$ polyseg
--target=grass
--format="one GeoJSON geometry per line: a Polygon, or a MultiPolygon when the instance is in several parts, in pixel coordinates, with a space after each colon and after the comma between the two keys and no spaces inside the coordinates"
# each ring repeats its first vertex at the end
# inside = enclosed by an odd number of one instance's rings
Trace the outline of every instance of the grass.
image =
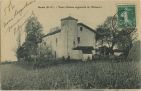
{"type": "Polygon", "coordinates": [[[49,66],[44,67],[46,68],[31,69],[22,67],[17,64],[1,64],[1,85],[2,89],[11,90],[22,90],[20,89],[30,90],[37,89],[35,90],[54,89],[84,89],[97,88],[95,89],[118,88],[122,89],[127,88],[125,89],[134,88],[141,88],[141,80],[140,67],[141,63],[137,62],[116,62],[118,63],[105,62],[99,61],[101,62],[96,62],[90,61],[92,62],[74,62],[65,64],[61,64],[49,66]]]}

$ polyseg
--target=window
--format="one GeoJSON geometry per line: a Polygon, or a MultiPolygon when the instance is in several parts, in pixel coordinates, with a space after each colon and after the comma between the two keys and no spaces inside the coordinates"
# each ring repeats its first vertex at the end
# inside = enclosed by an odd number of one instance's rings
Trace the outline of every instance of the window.
{"type": "Polygon", "coordinates": [[[46,42],[44,42],[44,46],[46,46],[46,42]]]}
{"type": "Polygon", "coordinates": [[[73,41],[73,46],[75,46],[75,41],[73,41]]]}
{"type": "Polygon", "coordinates": [[[84,30],[83,29],[83,27],[80,27],[80,31],[84,30]]]}
{"type": "Polygon", "coordinates": [[[56,39],[56,45],[57,47],[57,43],[58,41],[56,37],[56,39]]]}
{"type": "Polygon", "coordinates": [[[56,50],[54,54],[54,55],[56,59],[56,50]]]}
{"type": "Polygon", "coordinates": [[[80,42],[80,37],[77,37],[78,45],[80,42]]]}

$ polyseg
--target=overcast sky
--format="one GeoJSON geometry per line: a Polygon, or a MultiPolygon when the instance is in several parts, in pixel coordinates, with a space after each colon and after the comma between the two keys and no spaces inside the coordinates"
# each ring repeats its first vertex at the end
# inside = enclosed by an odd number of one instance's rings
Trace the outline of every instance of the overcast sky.
{"type": "MultiPolygon", "coordinates": [[[[23,42],[25,38],[25,34],[24,31],[25,25],[24,21],[31,15],[33,11],[36,17],[37,17],[39,22],[41,23],[43,27],[44,33],[47,33],[50,29],[51,28],[58,26],[60,26],[60,19],[69,16],[71,16],[79,20],[77,21],[80,22],[81,22],[89,26],[94,29],[100,24],[103,23],[107,16],[113,16],[117,11],[117,5],[123,3],[127,3],[126,1],[124,2],[122,1],[124,0],[118,1],[120,0],[115,1],[109,0],[104,1],[104,0],[95,1],[90,0],[84,1],[83,0],[75,2],[74,1],[62,0],[57,2],[57,0],[55,1],[56,0],[50,1],[52,0],[23,0],[10,0],[6,0],[2,2],[2,6],[1,13],[2,11],[1,35],[1,43],[2,43],[1,47],[2,53],[1,51],[2,59],[1,58],[2,61],[9,60],[13,60],[11,61],[17,60],[16,57],[16,53],[15,53],[17,46],[17,39],[19,32],[17,31],[21,30],[22,31],[21,40],[23,42]],[[49,8],[40,8],[42,7],[51,7],[49,8]],[[74,8],[71,7],[81,7],[82,8],[74,8]],[[20,13],[16,11],[20,10],[21,9],[20,13]],[[70,7],[72,8],[65,8],[67,7],[65,6],[70,7]],[[61,7],[66,7],[64,8],[61,7]],[[86,7],[88,8],[83,8],[86,7]]],[[[132,2],[130,2],[127,0],[129,4],[130,3],[134,4],[138,4],[131,1],[132,2]]]]}

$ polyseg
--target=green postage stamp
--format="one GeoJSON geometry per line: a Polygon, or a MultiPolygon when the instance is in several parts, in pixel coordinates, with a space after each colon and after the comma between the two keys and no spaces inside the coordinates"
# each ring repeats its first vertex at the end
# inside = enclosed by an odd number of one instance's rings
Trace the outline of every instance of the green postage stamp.
{"type": "Polygon", "coordinates": [[[117,9],[118,8],[117,14],[118,16],[118,26],[122,28],[126,27],[127,28],[132,28],[136,27],[136,18],[135,9],[135,5],[118,5],[117,9]]]}

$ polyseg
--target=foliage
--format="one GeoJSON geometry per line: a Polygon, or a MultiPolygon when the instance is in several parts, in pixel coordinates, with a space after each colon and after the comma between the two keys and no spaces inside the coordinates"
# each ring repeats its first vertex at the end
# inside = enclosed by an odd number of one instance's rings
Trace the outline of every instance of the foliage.
{"type": "Polygon", "coordinates": [[[38,55],[43,56],[41,57],[48,58],[52,56],[51,46],[50,48],[49,44],[48,46],[46,42],[42,42],[42,44],[41,42],[38,48],[38,55]]]}
{"type": "Polygon", "coordinates": [[[137,40],[137,34],[136,29],[132,28],[127,28],[129,29],[126,28],[124,29],[121,30],[123,31],[119,31],[118,36],[118,43],[117,41],[118,48],[122,49],[124,53],[125,56],[127,57],[131,48],[133,47],[133,43],[137,40]]]}
{"type": "Polygon", "coordinates": [[[43,34],[42,33],[42,27],[40,23],[38,21],[36,17],[30,17],[28,20],[27,24],[26,25],[25,30],[27,37],[26,35],[25,42],[21,45],[23,46],[20,46],[17,50],[17,57],[20,61],[21,57],[24,61],[27,61],[36,60],[37,52],[38,44],[41,43],[43,34]]]}
{"type": "Polygon", "coordinates": [[[113,26],[113,21],[116,21],[116,18],[111,17],[107,17],[107,18],[102,25],[98,26],[97,31],[97,35],[95,36],[97,36],[96,40],[98,41],[102,41],[101,42],[102,47],[104,43],[105,44],[108,45],[109,50],[108,51],[109,53],[107,54],[113,54],[113,48],[115,44],[117,41],[117,31],[114,29],[112,28],[116,26],[113,26]]]}
{"type": "Polygon", "coordinates": [[[133,39],[136,39],[134,35],[135,35],[136,31],[135,28],[124,28],[122,29],[117,26],[116,21],[117,23],[117,18],[113,17],[107,17],[107,18],[104,22],[104,23],[98,26],[96,30],[97,30],[96,38],[98,45],[103,46],[107,45],[106,46],[110,49],[106,51],[108,51],[108,54],[112,54],[112,56],[114,52],[113,49],[116,45],[120,50],[123,50],[124,55],[127,56],[129,52],[130,48],[131,49],[133,41],[135,40],[133,39]]]}

